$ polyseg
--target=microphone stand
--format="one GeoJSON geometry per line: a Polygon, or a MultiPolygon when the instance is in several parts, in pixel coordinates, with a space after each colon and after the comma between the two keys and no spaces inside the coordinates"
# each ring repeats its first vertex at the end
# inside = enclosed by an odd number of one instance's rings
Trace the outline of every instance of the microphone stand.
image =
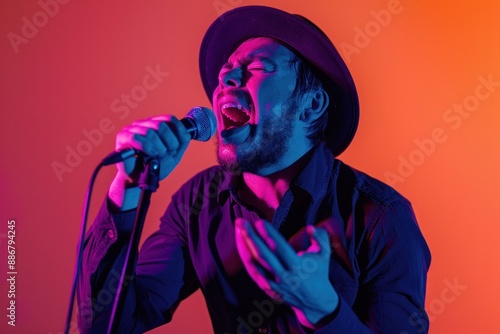
{"type": "Polygon", "coordinates": [[[159,177],[160,165],[159,160],[152,158],[144,158],[144,169],[140,175],[139,184],[141,191],[138,207],[124,263],[118,286],[108,327],[107,334],[113,334],[118,332],[120,320],[123,312],[127,288],[135,277],[135,259],[138,254],[138,247],[143,228],[146,215],[150,204],[150,200],[152,193],[156,191],[159,186],[159,177]]]}

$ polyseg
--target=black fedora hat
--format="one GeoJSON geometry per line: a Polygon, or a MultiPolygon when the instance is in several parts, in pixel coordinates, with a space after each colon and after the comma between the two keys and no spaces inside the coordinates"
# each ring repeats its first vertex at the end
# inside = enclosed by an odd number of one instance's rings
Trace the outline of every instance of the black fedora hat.
{"type": "Polygon", "coordinates": [[[287,45],[313,66],[330,98],[328,124],[326,136],[326,143],[335,156],[341,154],[348,146],[352,140],[357,129],[359,117],[359,104],[356,88],[350,73],[346,65],[330,40],[319,28],[307,19],[301,16],[292,14],[273,8],[262,6],[242,6],[226,12],[213,22],[206,32],[201,45],[199,62],[201,78],[207,95],[211,101],[214,90],[218,84],[218,74],[222,66],[237,47],[244,41],[254,37],[270,37],[278,40],[287,45]]]}

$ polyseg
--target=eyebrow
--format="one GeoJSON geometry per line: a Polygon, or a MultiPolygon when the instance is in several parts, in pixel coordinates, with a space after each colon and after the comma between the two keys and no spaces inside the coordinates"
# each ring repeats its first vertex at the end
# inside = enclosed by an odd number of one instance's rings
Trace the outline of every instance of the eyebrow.
{"type": "MultiPolygon", "coordinates": [[[[246,56],[236,57],[236,61],[241,64],[246,65],[251,63],[255,61],[259,61],[263,62],[268,63],[275,66],[276,62],[273,61],[268,57],[260,55],[244,55],[246,56]]],[[[232,68],[232,64],[228,61],[221,66],[221,69],[228,69],[232,68]]]]}

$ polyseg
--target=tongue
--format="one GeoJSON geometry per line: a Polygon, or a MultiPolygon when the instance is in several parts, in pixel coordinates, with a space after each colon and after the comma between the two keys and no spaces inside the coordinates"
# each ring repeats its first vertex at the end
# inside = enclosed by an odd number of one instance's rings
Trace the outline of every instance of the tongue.
{"type": "Polygon", "coordinates": [[[221,136],[226,143],[236,144],[240,144],[244,142],[250,135],[251,131],[250,124],[246,124],[246,125],[239,127],[235,127],[225,130],[221,131],[221,136]]]}

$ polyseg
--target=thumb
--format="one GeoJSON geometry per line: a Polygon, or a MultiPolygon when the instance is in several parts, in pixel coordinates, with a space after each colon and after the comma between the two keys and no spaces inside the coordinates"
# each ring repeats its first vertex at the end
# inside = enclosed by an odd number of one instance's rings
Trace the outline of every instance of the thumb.
{"type": "Polygon", "coordinates": [[[321,255],[329,256],[331,252],[328,232],[322,228],[317,228],[312,225],[308,225],[306,229],[310,239],[311,244],[307,251],[313,253],[318,253],[321,255]]]}

